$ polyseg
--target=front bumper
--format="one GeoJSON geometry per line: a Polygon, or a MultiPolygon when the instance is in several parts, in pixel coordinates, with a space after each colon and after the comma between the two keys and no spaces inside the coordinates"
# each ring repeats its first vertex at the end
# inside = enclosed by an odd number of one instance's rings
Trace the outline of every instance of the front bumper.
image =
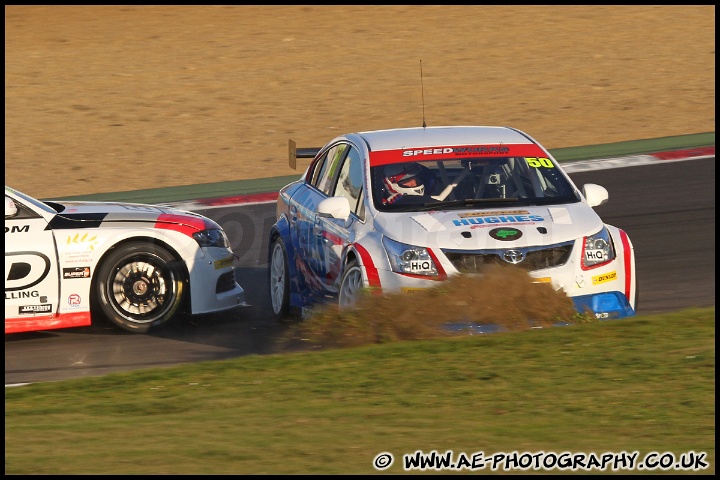
{"type": "Polygon", "coordinates": [[[205,249],[205,255],[199,256],[192,265],[188,265],[190,280],[191,314],[201,314],[219,312],[239,307],[250,306],[246,303],[244,290],[235,279],[235,256],[222,249],[205,249]]]}

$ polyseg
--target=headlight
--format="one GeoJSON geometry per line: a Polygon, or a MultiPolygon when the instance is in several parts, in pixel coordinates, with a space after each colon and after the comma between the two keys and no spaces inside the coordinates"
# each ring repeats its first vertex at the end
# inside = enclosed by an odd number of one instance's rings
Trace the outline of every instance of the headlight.
{"type": "Polygon", "coordinates": [[[382,242],[388,256],[392,270],[398,273],[431,276],[437,276],[438,272],[434,263],[426,248],[422,247],[414,246],[394,241],[384,236],[382,242]]]}
{"type": "Polygon", "coordinates": [[[212,229],[210,230],[205,230],[194,233],[193,237],[201,247],[212,247],[229,248],[229,242],[224,230],[212,229]]]}
{"type": "Polygon", "coordinates": [[[585,269],[595,267],[615,259],[615,253],[608,229],[604,227],[601,231],[594,235],[586,237],[584,241],[583,251],[582,266],[585,269]]]}

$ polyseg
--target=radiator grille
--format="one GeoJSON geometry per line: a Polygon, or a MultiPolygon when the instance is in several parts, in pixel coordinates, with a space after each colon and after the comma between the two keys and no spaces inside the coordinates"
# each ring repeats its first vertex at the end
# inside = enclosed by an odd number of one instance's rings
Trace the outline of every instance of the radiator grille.
{"type": "Polygon", "coordinates": [[[486,266],[494,264],[507,265],[511,263],[503,258],[518,258],[517,252],[521,254],[522,260],[514,264],[518,267],[531,271],[540,270],[564,265],[570,258],[573,248],[573,242],[541,247],[475,251],[441,250],[460,273],[480,273],[486,266]],[[513,254],[507,255],[510,250],[513,254]]]}

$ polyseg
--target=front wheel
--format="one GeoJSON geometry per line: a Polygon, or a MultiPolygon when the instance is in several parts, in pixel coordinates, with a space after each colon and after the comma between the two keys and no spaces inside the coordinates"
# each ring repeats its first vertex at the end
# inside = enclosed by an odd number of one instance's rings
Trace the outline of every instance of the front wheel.
{"type": "Polygon", "coordinates": [[[288,256],[283,242],[281,238],[277,237],[272,244],[269,268],[269,292],[273,313],[277,321],[284,322],[294,320],[296,316],[295,310],[290,307],[290,285],[288,261],[288,256]]]}
{"type": "Polygon", "coordinates": [[[350,307],[354,306],[357,301],[363,293],[364,285],[363,281],[362,270],[357,261],[353,260],[347,266],[343,275],[339,292],[339,307],[342,308],[350,307]]]}
{"type": "Polygon", "coordinates": [[[125,245],[110,253],[100,266],[93,286],[100,311],[115,325],[125,330],[136,333],[145,333],[171,319],[180,307],[183,297],[183,285],[182,276],[176,262],[176,258],[165,248],[151,243],[139,242],[125,245]]]}

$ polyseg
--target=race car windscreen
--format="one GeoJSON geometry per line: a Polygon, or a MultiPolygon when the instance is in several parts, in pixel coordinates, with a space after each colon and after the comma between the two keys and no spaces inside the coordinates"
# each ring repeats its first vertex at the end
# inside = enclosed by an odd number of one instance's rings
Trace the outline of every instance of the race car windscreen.
{"type": "Polygon", "coordinates": [[[473,206],[513,204],[526,206],[535,205],[572,203],[581,201],[573,186],[548,157],[482,157],[460,159],[456,158],[387,164],[371,167],[373,200],[377,209],[383,211],[428,210],[439,208],[466,208],[473,206]]]}

